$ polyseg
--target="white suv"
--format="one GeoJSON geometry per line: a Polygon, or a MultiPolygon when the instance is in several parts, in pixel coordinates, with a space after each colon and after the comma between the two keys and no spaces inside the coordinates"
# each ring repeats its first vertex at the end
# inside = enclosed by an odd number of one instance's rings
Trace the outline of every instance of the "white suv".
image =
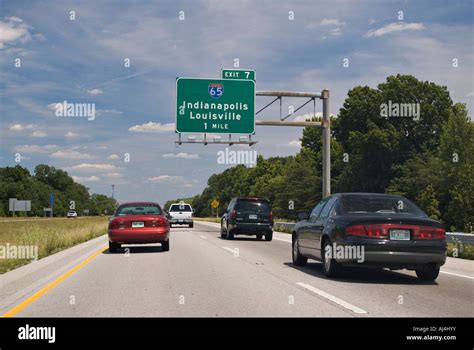
{"type": "Polygon", "coordinates": [[[169,218],[170,228],[174,224],[187,224],[191,228],[193,228],[193,210],[190,204],[185,203],[181,202],[179,203],[174,203],[170,205],[169,212],[169,218]]]}

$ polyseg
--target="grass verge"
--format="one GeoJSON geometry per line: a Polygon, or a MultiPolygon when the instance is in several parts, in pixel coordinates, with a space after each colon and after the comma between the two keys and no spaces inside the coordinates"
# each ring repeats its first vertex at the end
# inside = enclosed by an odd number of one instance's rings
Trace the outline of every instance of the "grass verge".
{"type": "Polygon", "coordinates": [[[108,217],[81,217],[72,219],[58,218],[49,218],[30,220],[9,221],[5,220],[0,220],[0,274],[4,273],[25,264],[29,263],[32,259],[18,258],[12,258],[15,251],[20,252],[20,247],[31,246],[37,247],[38,259],[42,258],[91,239],[107,233],[107,229],[108,217]]]}
{"type": "Polygon", "coordinates": [[[451,257],[463,258],[464,259],[474,260],[474,245],[472,244],[462,244],[448,243],[448,246],[447,255],[451,257]]]}

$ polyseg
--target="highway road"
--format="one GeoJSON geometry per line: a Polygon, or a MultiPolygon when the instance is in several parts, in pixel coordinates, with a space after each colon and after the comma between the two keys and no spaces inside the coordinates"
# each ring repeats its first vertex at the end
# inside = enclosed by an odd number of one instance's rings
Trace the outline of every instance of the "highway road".
{"type": "Polygon", "coordinates": [[[312,261],[304,268],[295,268],[291,263],[291,243],[289,234],[275,233],[273,242],[258,241],[251,237],[239,237],[231,242],[220,238],[218,224],[195,222],[194,229],[173,227],[171,234],[170,252],[161,252],[161,246],[131,246],[129,253],[110,254],[106,248],[107,237],[103,236],[6,273],[0,276],[0,312],[7,316],[240,316],[376,317],[383,316],[474,316],[474,261],[450,258],[435,283],[420,282],[412,271],[398,271],[349,269],[343,278],[328,279],[323,276],[320,263],[312,261]]]}

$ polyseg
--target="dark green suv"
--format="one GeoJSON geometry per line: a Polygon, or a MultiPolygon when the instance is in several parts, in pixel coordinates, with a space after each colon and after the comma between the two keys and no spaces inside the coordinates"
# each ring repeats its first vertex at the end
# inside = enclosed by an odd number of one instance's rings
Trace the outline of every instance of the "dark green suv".
{"type": "Polygon", "coordinates": [[[268,200],[258,198],[240,197],[232,199],[226,211],[221,219],[221,238],[233,239],[235,235],[255,235],[259,241],[264,235],[266,241],[271,241],[273,234],[273,218],[270,204],[268,200]]]}

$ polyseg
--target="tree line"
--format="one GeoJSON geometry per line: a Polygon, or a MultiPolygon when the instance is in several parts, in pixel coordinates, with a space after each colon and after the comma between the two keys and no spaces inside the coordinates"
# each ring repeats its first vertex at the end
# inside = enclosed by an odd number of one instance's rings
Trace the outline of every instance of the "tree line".
{"type": "MultiPolygon", "coordinates": [[[[331,118],[331,182],[332,192],[371,192],[403,195],[418,204],[430,217],[440,220],[448,230],[471,232],[474,225],[474,125],[469,116],[465,104],[453,102],[447,88],[428,81],[421,81],[410,75],[387,76],[386,81],[373,88],[358,85],[349,91],[342,107],[336,117],[331,118]],[[413,118],[408,116],[387,116],[386,106],[414,104],[419,108],[419,115],[413,118]],[[382,106],[386,113],[381,113],[382,106]]],[[[300,151],[294,156],[265,158],[259,155],[256,167],[235,166],[210,177],[206,187],[200,195],[184,199],[192,204],[197,216],[211,216],[210,201],[218,199],[221,214],[234,196],[250,196],[265,197],[271,201],[275,217],[296,220],[297,212],[310,210],[321,199],[322,151],[321,128],[305,127],[302,134],[300,151]]]]}
{"type": "MultiPolygon", "coordinates": [[[[65,216],[67,212],[71,207],[71,201],[74,201],[74,206],[79,216],[83,214],[85,209],[89,211],[88,215],[94,215],[111,214],[114,210],[117,204],[115,200],[105,195],[99,194],[90,194],[88,188],[75,182],[72,177],[69,176],[67,172],[45,164],[40,164],[35,167],[33,175],[28,169],[18,165],[14,167],[4,167],[0,168],[0,216],[6,216],[11,215],[8,206],[8,202],[9,198],[16,198],[19,200],[31,200],[31,211],[27,215],[40,216],[44,216],[43,209],[50,207],[50,194],[54,193],[54,206],[53,208],[54,216],[65,216]]],[[[18,211],[16,215],[25,215],[18,211]]]]}

